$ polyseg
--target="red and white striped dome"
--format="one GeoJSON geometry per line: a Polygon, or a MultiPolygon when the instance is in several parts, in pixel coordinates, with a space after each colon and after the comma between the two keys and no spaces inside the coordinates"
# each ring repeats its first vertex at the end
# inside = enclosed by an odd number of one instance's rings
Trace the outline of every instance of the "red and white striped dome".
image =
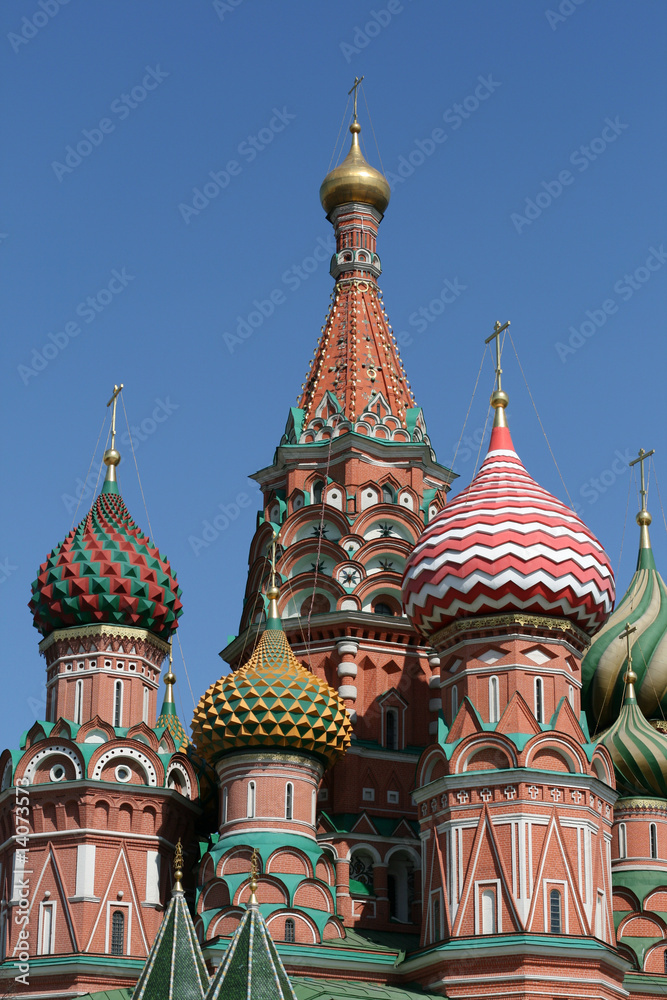
{"type": "Polygon", "coordinates": [[[487,457],[469,487],[448,504],[425,530],[407,561],[403,582],[403,598],[406,611],[416,628],[428,636],[457,619],[506,612],[525,612],[569,619],[586,633],[593,634],[607,618],[614,601],[614,579],[608,557],[596,538],[573,511],[537,484],[527,472],[514,449],[508,427],[494,427],[487,457]]]}

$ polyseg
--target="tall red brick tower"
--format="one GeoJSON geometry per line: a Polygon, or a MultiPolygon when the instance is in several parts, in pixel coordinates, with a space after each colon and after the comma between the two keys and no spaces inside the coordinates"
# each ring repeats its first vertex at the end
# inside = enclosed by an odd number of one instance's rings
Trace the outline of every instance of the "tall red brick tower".
{"type": "Polygon", "coordinates": [[[156,719],[161,665],[170,653],[170,641],[181,613],[180,589],[168,561],[134,523],[118,490],[115,472],[120,459],[113,437],[105,457],[107,478],[89,513],[39,568],[30,604],[47,668],[47,719],[34,722],[17,748],[0,754],[0,978],[11,986],[12,994],[28,997],[70,997],[90,990],[133,985],[155,937],[170,890],[169,862],[179,836],[192,851],[199,790],[197,773],[186,751],[189,742],[174,709],[172,691],[175,678],[171,668],[165,678],[167,689],[160,716],[156,719]]]}
{"type": "Polygon", "coordinates": [[[515,451],[505,417],[508,396],[501,389],[498,357],[497,386],[490,400],[496,412],[488,453],[476,477],[426,529],[407,562],[403,591],[406,608],[414,625],[431,641],[440,655],[442,717],[436,742],[422,755],[415,782],[424,854],[422,946],[432,950],[419,981],[438,984],[451,997],[469,996],[479,988],[481,968],[485,987],[496,995],[526,997],[558,990],[566,995],[614,997],[621,986],[626,966],[617,952],[612,907],[611,856],[613,809],[617,797],[612,760],[606,747],[591,740],[580,702],[582,654],[613,606],[614,586],[609,560],[598,541],[575,513],[532,480],[515,451]]]}
{"type": "Polygon", "coordinates": [[[268,548],[278,534],[277,567],[281,587],[280,610],[284,630],[297,657],[338,691],[353,721],[354,735],[349,753],[326,776],[319,794],[319,839],[329,844],[337,866],[337,904],[346,924],[378,929],[419,929],[420,850],[416,810],[411,797],[417,760],[435,731],[439,701],[434,701],[431,685],[437,682],[437,660],[402,612],[400,580],[409,552],[427,523],[442,507],[454,474],[436,462],[421,409],[415,404],[377,284],[381,269],[376,236],[391,194],[385,178],[365,161],[359,146],[360,125],[354,116],[350,154],[323,181],[319,197],[337,238],[330,271],[335,282],[331,305],[297,407],[292,409],[272,464],[254,475],[263,492],[263,508],[250,550],[248,579],[239,637],[220,654],[237,670],[265,618],[270,571],[268,548]]]}

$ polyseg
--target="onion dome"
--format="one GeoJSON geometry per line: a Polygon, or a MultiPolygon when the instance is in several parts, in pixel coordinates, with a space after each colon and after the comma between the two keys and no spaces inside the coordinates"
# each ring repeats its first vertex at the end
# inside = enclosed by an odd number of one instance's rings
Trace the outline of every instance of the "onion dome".
{"type": "Polygon", "coordinates": [[[667,799],[667,736],[657,731],[646,719],[637,703],[635,688],[637,677],[631,662],[624,675],[625,693],[618,718],[608,730],[600,736],[598,741],[604,745],[611,755],[617,776],[619,790],[622,795],[649,795],[667,799]]]}
{"type": "Polygon", "coordinates": [[[347,752],[351,736],[351,725],[345,706],[334,689],[300,664],[292,651],[279,620],[276,599],[279,591],[274,587],[268,590],[270,601],[267,625],[250,660],[236,672],[223,677],[210,687],[200,700],[195,712],[192,727],[194,743],[200,754],[211,763],[227,752],[247,748],[270,750],[281,748],[314,754],[330,766],[347,752]]]}
{"type": "Polygon", "coordinates": [[[606,619],[614,600],[613,573],[607,556],[598,540],[573,511],[532,480],[515,451],[503,412],[508,398],[504,392],[496,391],[491,398],[496,414],[487,457],[469,486],[443,509],[426,528],[407,561],[403,582],[403,598],[407,613],[417,629],[427,636],[451,624],[456,619],[508,612],[519,612],[567,619],[583,631],[592,635],[606,619]]]}
{"type": "Polygon", "coordinates": [[[606,624],[591,644],[582,662],[582,697],[593,731],[609,724],[616,717],[623,698],[623,679],[627,666],[627,656],[624,644],[616,641],[629,623],[635,630],[633,636],[633,668],[638,678],[636,686],[638,704],[646,717],[664,719],[667,714],[667,588],[656,567],[649,535],[651,516],[647,510],[642,470],[642,508],[636,518],[640,531],[640,545],[636,569],[628,589],[606,624]]]}
{"type": "Polygon", "coordinates": [[[369,165],[362,154],[359,142],[361,127],[355,119],[349,127],[352,134],[351,148],[346,158],[335,168],[327,174],[320,188],[320,199],[327,216],[338,206],[354,202],[370,205],[383,215],[390,200],[390,187],[385,177],[378,171],[369,165]]]}
{"type": "Polygon", "coordinates": [[[103,455],[108,469],[103,489],[86,516],[58,547],[52,550],[32,586],[32,596],[29,603],[35,627],[45,636],[58,629],[104,623],[145,629],[166,640],[178,626],[178,618],[182,613],[181,590],[168,561],[142,532],[132,519],[120,495],[115,478],[115,468],[121,456],[112,448],[103,455]]]}

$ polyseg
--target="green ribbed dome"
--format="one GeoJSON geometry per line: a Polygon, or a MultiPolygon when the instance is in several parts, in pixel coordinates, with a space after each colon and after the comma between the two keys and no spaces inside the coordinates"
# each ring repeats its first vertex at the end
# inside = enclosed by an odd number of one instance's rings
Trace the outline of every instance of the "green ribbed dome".
{"type": "Polygon", "coordinates": [[[650,725],[638,705],[633,683],[628,683],[624,701],[616,721],[599,739],[610,753],[615,767],[619,790],[622,795],[647,795],[667,799],[667,737],[650,725]]]}
{"type": "Polygon", "coordinates": [[[592,732],[609,725],[617,717],[623,699],[624,677],[627,668],[626,643],[619,638],[627,623],[637,627],[631,638],[633,669],[639,678],[636,687],[638,704],[647,719],[667,717],[667,588],[656,568],[650,544],[642,544],[635,573],[624,596],[602,629],[597,633],[582,662],[582,697],[592,732]]]}

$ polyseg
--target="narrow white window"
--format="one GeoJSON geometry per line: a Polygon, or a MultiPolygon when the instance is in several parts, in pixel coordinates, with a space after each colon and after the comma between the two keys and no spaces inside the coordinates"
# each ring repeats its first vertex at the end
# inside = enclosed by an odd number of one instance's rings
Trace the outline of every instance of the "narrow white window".
{"type": "Polygon", "coordinates": [[[285,817],[288,821],[293,819],[293,784],[289,781],[286,785],[285,796],[285,817]]]}
{"type": "Polygon", "coordinates": [[[436,941],[440,939],[442,935],[441,928],[441,913],[440,898],[438,894],[433,898],[432,907],[432,941],[436,941]]]}
{"type": "Polygon", "coordinates": [[[657,831],[657,827],[655,823],[650,823],[650,856],[653,860],[658,858],[657,831]]]}
{"type": "Polygon", "coordinates": [[[151,904],[158,904],[160,901],[159,887],[160,883],[160,857],[158,852],[154,850],[150,850],[146,852],[146,893],[145,902],[151,904]]]}
{"type": "Polygon", "coordinates": [[[222,801],[222,823],[225,824],[227,823],[228,813],[228,789],[226,786],[223,790],[222,801]]]}
{"type": "Polygon", "coordinates": [[[76,886],[75,891],[76,897],[89,899],[95,897],[95,874],[96,846],[93,844],[79,844],[77,849],[76,886]]]}
{"type": "Polygon", "coordinates": [[[49,955],[53,953],[54,949],[55,913],[55,903],[40,903],[39,926],[39,953],[42,955],[49,955]]]}
{"type": "Polygon", "coordinates": [[[453,685],[451,693],[451,721],[453,722],[457,714],[458,710],[458,688],[453,685]]]}
{"type": "Polygon", "coordinates": [[[568,687],[568,699],[573,710],[575,706],[574,693],[574,686],[570,684],[568,687]]]}
{"type": "Polygon", "coordinates": [[[595,918],[595,937],[601,940],[604,940],[604,910],[605,898],[603,893],[598,892],[597,897],[597,904],[595,918]]]}
{"type": "Polygon", "coordinates": [[[496,934],[496,895],[494,889],[485,889],[481,895],[482,925],[482,934],[496,934]]]}
{"type": "Polygon", "coordinates": [[[627,828],[625,823],[621,823],[618,830],[619,848],[619,858],[623,859],[627,857],[627,828]]]}
{"type": "Polygon", "coordinates": [[[116,680],[114,686],[114,727],[120,728],[122,725],[123,693],[123,682],[120,680],[116,680]]]}
{"type": "Polygon", "coordinates": [[[144,723],[148,724],[149,712],[149,701],[150,691],[148,687],[143,687],[143,706],[142,719],[144,723]]]}
{"type": "Polygon", "coordinates": [[[489,678],[489,723],[497,723],[499,720],[499,681],[497,676],[493,676],[489,678]]]}
{"type": "Polygon", "coordinates": [[[247,798],[247,818],[255,818],[256,800],[256,786],[254,781],[250,781],[248,785],[247,798]]]}
{"type": "Polygon", "coordinates": [[[543,681],[541,677],[536,677],[534,683],[534,712],[537,723],[544,723],[544,700],[543,681]]]}
{"type": "Polygon", "coordinates": [[[82,721],[83,684],[83,680],[79,679],[75,684],[74,720],[74,724],[81,725],[82,721]]]}
{"type": "Polygon", "coordinates": [[[313,789],[311,797],[312,801],[311,810],[311,822],[314,827],[316,823],[317,792],[317,789],[313,789]]]}

